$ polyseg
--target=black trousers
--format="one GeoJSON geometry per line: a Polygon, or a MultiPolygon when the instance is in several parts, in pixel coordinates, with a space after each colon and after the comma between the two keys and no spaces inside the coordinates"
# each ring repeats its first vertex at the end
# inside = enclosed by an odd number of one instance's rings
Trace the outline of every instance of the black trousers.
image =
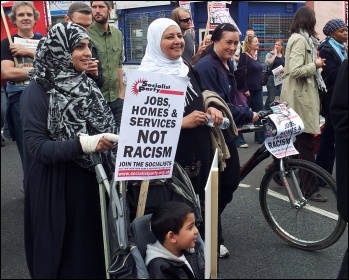
{"type": "Polygon", "coordinates": [[[218,239],[219,245],[224,244],[224,240],[222,232],[221,215],[226,207],[233,199],[233,194],[238,187],[240,180],[240,164],[238,151],[234,140],[227,144],[230,154],[230,158],[226,160],[226,167],[224,171],[220,173],[219,180],[219,205],[218,228],[218,239]]]}

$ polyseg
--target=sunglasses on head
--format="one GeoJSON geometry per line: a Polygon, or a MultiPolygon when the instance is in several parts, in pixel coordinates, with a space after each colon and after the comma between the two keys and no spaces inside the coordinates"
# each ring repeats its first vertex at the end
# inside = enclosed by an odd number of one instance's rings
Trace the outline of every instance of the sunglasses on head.
{"type": "Polygon", "coordinates": [[[181,19],[178,20],[181,22],[186,22],[187,23],[192,20],[190,16],[189,18],[181,19]]]}

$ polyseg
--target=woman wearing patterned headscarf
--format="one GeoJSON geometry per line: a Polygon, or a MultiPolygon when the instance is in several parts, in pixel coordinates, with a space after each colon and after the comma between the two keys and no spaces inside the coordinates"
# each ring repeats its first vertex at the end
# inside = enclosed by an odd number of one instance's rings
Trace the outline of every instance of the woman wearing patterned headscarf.
{"type": "Polygon", "coordinates": [[[32,278],[105,278],[103,243],[98,188],[91,155],[95,151],[102,153],[103,163],[110,177],[113,170],[113,164],[107,154],[119,138],[114,133],[115,122],[109,107],[95,83],[85,75],[91,56],[89,45],[89,37],[83,27],[70,23],[61,23],[54,26],[47,35],[40,40],[34,62],[34,68],[29,74],[31,81],[23,93],[20,101],[21,114],[24,136],[25,226],[25,249],[28,268],[32,278]]]}
{"type": "MultiPolygon", "coordinates": [[[[313,139],[315,134],[320,134],[319,119],[319,107],[320,107],[318,91],[326,88],[319,71],[325,64],[325,60],[317,56],[317,48],[319,43],[316,37],[315,27],[316,21],[315,12],[310,8],[305,6],[298,9],[294,15],[291,30],[291,36],[288,41],[286,48],[285,59],[285,66],[283,78],[284,79],[281,93],[280,100],[288,103],[290,108],[293,108],[301,118],[304,124],[304,132],[297,136],[296,147],[299,153],[299,159],[315,162],[313,139]]],[[[319,188],[316,182],[316,178],[305,172],[300,174],[301,180],[300,186],[304,196],[308,199],[319,202],[326,202],[328,199],[319,193],[319,188]],[[306,177],[311,178],[311,180],[305,180],[306,177]]]]}
{"type": "MultiPolygon", "coordinates": [[[[321,74],[326,85],[327,91],[321,97],[321,109],[320,113],[325,119],[325,125],[324,130],[321,135],[319,149],[316,158],[316,163],[332,175],[335,158],[334,132],[329,110],[331,102],[333,89],[340,67],[340,66],[347,56],[345,45],[348,39],[348,29],[344,21],[340,19],[332,19],[326,23],[323,29],[324,34],[327,36],[323,43],[318,48],[320,56],[326,60],[326,65],[321,73],[321,74]]],[[[326,187],[321,180],[320,185],[326,187]]]]}

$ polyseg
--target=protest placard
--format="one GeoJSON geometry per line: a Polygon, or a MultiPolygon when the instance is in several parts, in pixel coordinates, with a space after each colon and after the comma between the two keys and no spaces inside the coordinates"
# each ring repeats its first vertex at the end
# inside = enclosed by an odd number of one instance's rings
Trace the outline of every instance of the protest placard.
{"type": "Polygon", "coordinates": [[[120,135],[117,154],[115,176],[115,180],[119,181],[128,180],[148,180],[158,178],[171,178],[173,167],[183,116],[186,90],[188,82],[188,78],[164,74],[153,73],[134,70],[129,73],[120,129],[120,135]]]}
{"type": "Polygon", "coordinates": [[[304,131],[304,124],[302,120],[296,112],[291,108],[287,108],[285,104],[280,104],[271,108],[274,114],[268,115],[274,126],[276,133],[273,137],[268,137],[265,141],[265,145],[268,150],[273,155],[278,158],[282,158],[286,156],[294,155],[299,153],[295,148],[293,144],[294,136],[298,135],[304,131]]]}

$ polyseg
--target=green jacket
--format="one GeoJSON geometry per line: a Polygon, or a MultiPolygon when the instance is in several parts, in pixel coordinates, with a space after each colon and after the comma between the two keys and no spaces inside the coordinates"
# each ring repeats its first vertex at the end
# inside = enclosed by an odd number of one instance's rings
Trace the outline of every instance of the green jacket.
{"type": "Polygon", "coordinates": [[[101,89],[101,91],[108,102],[112,102],[116,100],[119,96],[119,86],[118,69],[122,67],[123,57],[123,48],[122,35],[121,31],[109,25],[109,33],[105,32],[98,23],[93,23],[90,28],[89,33],[91,39],[97,48],[100,61],[102,66],[103,74],[105,80],[101,89]]]}

